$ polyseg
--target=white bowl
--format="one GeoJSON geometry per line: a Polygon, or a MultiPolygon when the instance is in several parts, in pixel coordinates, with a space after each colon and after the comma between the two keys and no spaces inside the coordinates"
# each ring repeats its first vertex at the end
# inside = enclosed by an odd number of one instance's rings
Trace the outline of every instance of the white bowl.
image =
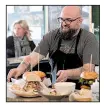
{"type": "Polygon", "coordinates": [[[59,83],[55,83],[54,86],[57,93],[61,95],[68,95],[76,90],[75,89],[76,84],[72,82],[57,82],[59,83]]]}

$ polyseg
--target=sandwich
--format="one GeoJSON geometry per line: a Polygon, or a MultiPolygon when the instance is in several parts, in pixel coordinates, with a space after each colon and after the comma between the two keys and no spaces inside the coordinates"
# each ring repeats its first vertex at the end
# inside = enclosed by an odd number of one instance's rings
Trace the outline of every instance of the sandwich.
{"type": "Polygon", "coordinates": [[[10,92],[11,91],[15,94],[19,96],[28,97],[30,97],[39,96],[38,89],[40,89],[40,85],[41,87],[40,82],[42,82],[42,79],[46,76],[44,72],[40,71],[35,71],[31,72],[25,72],[22,77],[23,79],[22,78],[23,82],[22,80],[22,86],[21,83],[19,84],[20,83],[16,84],[18,83],[13,83],[10,88],[10,92]]]}
{"type": "Polygon", "coordinates": [[[33,92],[37,91],[37,87],[38,88],[40,84],[39,84],[45,76],[46,76],[44,72],[40,71],[34,71],[32,72],[26,72],[23,74],[23,78],[26,82],[26,83],[23,88],[25,91],[35,91],[33,92]]]}
{"type": "Polygon", "coordinates": [[[93,81],[94,83],[96,78],[97,80],[98,74],[96,72],[92,71],[85,71],[81,73],[79,82],[81,83],[81,88],[90,89],[92,87],[90,87],[93,83],[93,81]]]}

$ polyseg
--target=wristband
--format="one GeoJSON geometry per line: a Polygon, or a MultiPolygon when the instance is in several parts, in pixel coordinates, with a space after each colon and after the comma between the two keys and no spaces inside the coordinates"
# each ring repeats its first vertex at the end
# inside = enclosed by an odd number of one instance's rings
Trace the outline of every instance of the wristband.
{"type": "Polygon", "coordinates": [[[23,64],[27,66],[28,66],[30,65],[23,61],[20,63],[23,64]]]}
{"type": "Polygon", "coordinates": [[[31,65],[26,63],[27,62],[22,61],[21,64],[25,64],[23,65],[27,66],[26,71],[30,71],[31,69],[31,65]]]}

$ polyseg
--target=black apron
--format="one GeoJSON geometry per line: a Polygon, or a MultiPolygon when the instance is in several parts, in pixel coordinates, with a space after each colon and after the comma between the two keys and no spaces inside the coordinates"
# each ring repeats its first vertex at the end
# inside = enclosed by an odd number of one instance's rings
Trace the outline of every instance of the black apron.
{"type": "MultiPolygon", "coordinates": [[[[53,61],[53,69],[57,64],[57,72],[58,70],[62,70],[65,69],[63,70],[78,68],[82,66],[83,66],[83,62],[82,61],[77,53],[77,47],[80,37],[81,30],[80,30],[78,35],[77,36],[76,42],[75,49],[74,53],[70,54],[67,54],[61,51],[60,52],[61,40],[62,42],[61,38],[59,41],[57,50],[52,54],[51,58],[53,61]]],[[[75,82],[76,84],[76,89],[80,89],[80,85],[79,80],[74,80],[68,79],[67,82],[75,82]]]]}

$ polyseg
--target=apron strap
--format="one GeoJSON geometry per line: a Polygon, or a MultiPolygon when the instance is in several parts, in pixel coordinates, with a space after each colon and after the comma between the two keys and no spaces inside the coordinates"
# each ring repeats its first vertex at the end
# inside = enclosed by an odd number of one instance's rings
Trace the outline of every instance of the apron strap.
{"type": "Polygon", "coordinates": [[[60,37],[58,44],[57,50],[60,49],[61,44],[62,40],[60,37]]]}
{"type": "Polygon", "coordinates": [[[76,41],[75,50],[76,55],[77,53],[77,48],[79,41],[81,32],[81,28],[80,30],[77,37],[76,41]]]}

